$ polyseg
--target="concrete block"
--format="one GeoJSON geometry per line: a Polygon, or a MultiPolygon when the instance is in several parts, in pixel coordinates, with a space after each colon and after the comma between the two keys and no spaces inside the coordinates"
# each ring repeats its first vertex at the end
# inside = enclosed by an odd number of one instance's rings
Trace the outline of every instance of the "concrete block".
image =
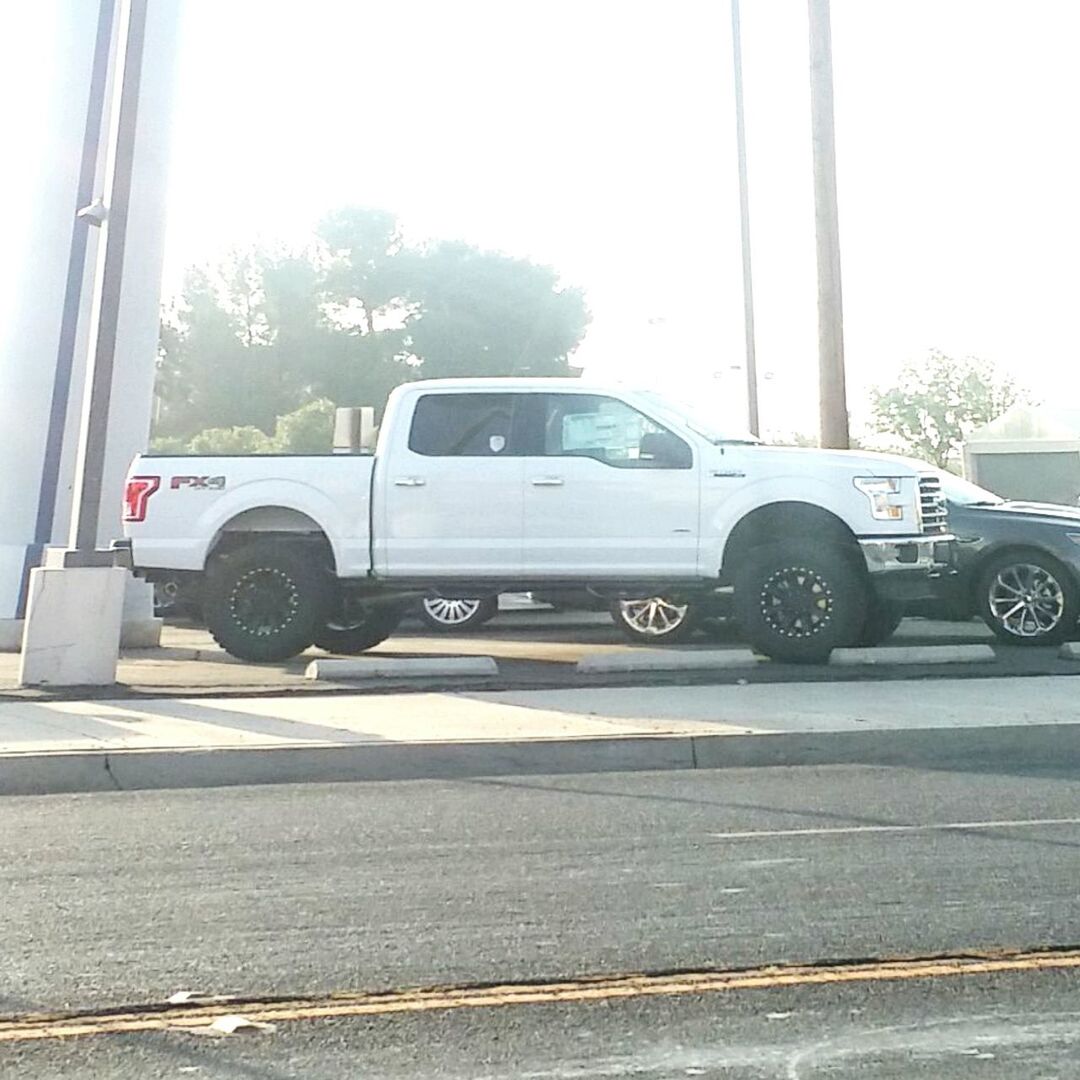
{"type": "Polygon", "coordinates": [[[68,686],[105,686],[115,684],[125,585],[129,574],[124,568],[106,566],[69,568],[39,567],[31,571],[28,605],[18,682],[23,687],[68,686]]]}
{"type": "Polygon", "coordinates": [[[577,671],[584,673],[610,673],[664,671],[693,671],[752,667],[765,659],[748,649],[703,650],[653,649],[636,649],[623,652],[586,654],[580,658],[577,664],[577,671]]]}
{"type": "Polygon", "coordinates": [[[1062,645],[1059,651],[1059,656],[1061,659],[1074,660],[1080,660],[1080,642],[1067,642],[1062,645]]]}
{"type": "Polygon", "coordinates": [[[350,659],[321,659],[310,662],[305,672],[307,679],[343,682],[370,679],[389,679],[468,676],[492,676],[498,674],[498,665],[493,657],[484,656],[394,658],[381,656],[350,659]]]}
{"type": "Polygon", "coordinates": [[[835,649],[830,658],[830,664],[838,666],[861,666],[931,665],[955,663],[983,663],[994,662],[997,658],[993,648],[985,644],[967,644],[963,645],[919,646],[885,646],[870,648],[835,649]]]}
{"type": "Polygon", "coordinates": [[[21,646],[24,629],[24,622],[20,619],[0,619],[0,652],[18,652],[21,646]]]}
{"type": "Polygon", "coordinates": [[[121,647],[127,649],[154,649],[160,646],[163,620],[159,618],[149,617],[150,618],[126,619],[122,622],[120,643],[121,647]]]}

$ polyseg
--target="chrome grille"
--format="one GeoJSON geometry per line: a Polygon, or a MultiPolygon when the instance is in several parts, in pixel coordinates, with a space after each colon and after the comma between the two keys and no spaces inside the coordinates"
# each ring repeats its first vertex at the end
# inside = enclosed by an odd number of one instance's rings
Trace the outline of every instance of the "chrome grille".
{"type": "Polygon", "coordinates": [[[921,528],[924,534],[945,534],[948,530],[948,517],[946,504],[939,478],[932,474],[923,474],[919,479],[921,528]]]}

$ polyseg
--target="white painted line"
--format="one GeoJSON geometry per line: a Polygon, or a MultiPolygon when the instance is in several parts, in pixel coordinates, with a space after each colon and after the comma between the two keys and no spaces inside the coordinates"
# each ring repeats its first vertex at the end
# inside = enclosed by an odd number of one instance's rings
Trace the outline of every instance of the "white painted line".
{"type": "Polygon", "coordinates": [[[623,652],[589,653],[581,657],[577,663],[577,671],[585,673],[604,673],[727,669],[743,667],[752,667],[765,659],[748,649],[703,650],[653,649],[631,649],[623,652]]]}
{"type": "Polygon", "coordinates": [[[1080,642],[1073,641],[1064,643],[1061,647],[1059,653],[1059,657],[1063,659],[1074,660],[1080,660],[1080,642]]]}
{"type": "Polygon", "coordinates": [[[376,678],[418,678],[440,676],[490,676],[498,674],[498,665],[493,657],[483,656],[396,658],[371,656],[357,659],[321,659],[310,662],[305,672],[306,678],[313,680],[340,681],[344,682],[376,678]]]}
{"type": "Polygon", "coordinates": [[[985,643],[964,645],[917,646],[889,646],[870,648],[835,649],[830,658],[830,664],[839,666],[927,665],[953,663],[980,663],[995,662],[996,656],[993,648],[985,643]]]}
{"type": "Polygon", "coordinates": [[[895,833],[919,833],[924,832],[1030,828],[1080,825],[1080,818],[1056,818],[1050,819],[1010,820],[897,825],[883,825],[836,827],[817,827],[798,829],[770,830],[757,830],[711,833],[707,834],[711,839],[730,840],[772,838],[791,838],[805,836],[818,836],[895,833]]]}

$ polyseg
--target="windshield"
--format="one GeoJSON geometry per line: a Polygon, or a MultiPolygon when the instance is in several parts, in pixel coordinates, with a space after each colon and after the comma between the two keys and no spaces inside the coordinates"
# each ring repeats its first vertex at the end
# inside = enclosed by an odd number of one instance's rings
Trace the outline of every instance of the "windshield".
{"type": "Polygon", "coordinates": [[[1005,501],[995,494],[967,480],[949,473],[942,473],[940,477],[944,495],[949,501],[962,506],[987,505],[995,505],[1005,501]]]}
{"type": "Polygon", "coordinates": [[[743,443],[752,444],[760,441],[747,431],[738,428],[734,425],[725,424],[713,411],[704,409],[699,405],[682,401],[676,401],[655,391],[638,391],[638,395],[654,411],[670,420],[678,421],[712,443],[743,443]]]}

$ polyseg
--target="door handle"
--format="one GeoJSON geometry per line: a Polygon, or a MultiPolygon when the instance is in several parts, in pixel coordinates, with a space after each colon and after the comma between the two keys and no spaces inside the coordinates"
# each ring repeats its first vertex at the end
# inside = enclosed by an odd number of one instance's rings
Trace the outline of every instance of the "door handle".
{"type": "Polygon", "coordinates": [[[744,478],[747,474],[743,471],[739,470],[714,470],[711,475],[715,478],[744,478]]]}
{"type": "Polygon", "coordinates": [[[537,477],[531,480],[532,486],[563,486],[564,482],[561,477],[553,476],[537,477]]]}
{"type": "Polygon", "coordinates": [[[423,478],[414,476],[396,478],[393,483],[397,486],[408,487],[420,487],[424,486],[426,482],[423,478]]]}

